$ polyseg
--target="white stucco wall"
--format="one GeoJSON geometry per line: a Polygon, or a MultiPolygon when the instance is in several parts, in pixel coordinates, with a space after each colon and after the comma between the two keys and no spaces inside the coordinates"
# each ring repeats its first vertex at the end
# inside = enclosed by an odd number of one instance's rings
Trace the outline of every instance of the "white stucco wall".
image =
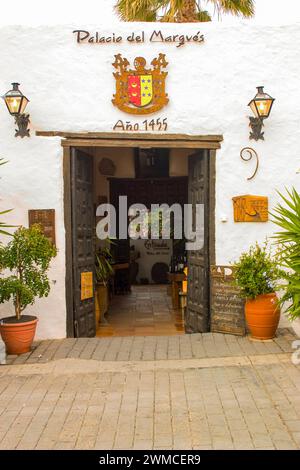
{"type": "MultiPolygon", "coordinates": [[[[27,209],[55,208],[56,212],[56,234],[59,253],[52,265],[50,276],[53,284],[49,298],[38,302],[27,312],[37,314],[40,318],[38,337],[62,337],[66,334],[64,232],[63,205],[62,155],[59,138],[35,137],[35,130],[95,131],[111,131],[118,119],[142,122],[146,117],[129,117],[110,104],[115,88],[112,65],[114,54],[121,53],[131,61],[137,56],[144,56],[150,62],[160,52],[165,53],[169,63],[167,85],[170,103],[154,117],[168,118],[168,133],[209,134],[224,134],[224,142],[217,154],[216,223],[216,259],[218,264],[226,264],[238,257],[241,251],[257,240],[261,241],[275,229],[271,224],[237,224],[233,223],[232,196],[250,193],[269,196],[271,208],[277,202],[276,189],[283,190],[286,185],[300,187],[300,175],[296,173],[300,166],[299,144],[300,140],[300,96],[299,87],[300,65],[300,25],[268,27],[242,23],[228,26],[219,24],[182,25],[125,23],[112,26],[99,25],[63,25],[55,27],[4,27],[0,29],[0,91],[3,95],[10,87],[11,81],[19,81],[23,92],[31,100],[27,109],[31,116],[32,127],[30,139],[15,139],[14,124],[4,105],[0,103],[0,155],[9,160],[9,164],[1,168],[1,193],[0,210],[11,207],[15,210],[6,217],[9,222],[27,225],[27,209]],[[195,33],[200,30],[205,36],[205,44],[188,44],[178,49],[174,44],[142,44],[78,45],[72,33],[73,29],[84,29],[108,35],[114,31],[125,37],[133,31],[151,31],[156,28],[171,33],[195,33]],[[248,114],[247,104],[254,95],[257,85],[265,85],[266,91],[276,98],[272,113],[265,127],[265,142],[249,142],[248,114]],[[261,166],[255,179],[247,182],[247,177],[251,175],[253,166],[241,161],[239,155],[241,149],[250,144],[258,151],[261,166]],[[229,222],[220,222],[226,216],[229,222]]],[[[12,312],[6,304],[0,307],[1,317],[12,312]]]]}

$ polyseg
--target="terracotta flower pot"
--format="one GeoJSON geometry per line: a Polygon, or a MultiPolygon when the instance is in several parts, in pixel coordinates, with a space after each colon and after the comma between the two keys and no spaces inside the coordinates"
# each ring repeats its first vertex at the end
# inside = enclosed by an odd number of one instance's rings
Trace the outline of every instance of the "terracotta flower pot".
{"type": "Polygon", "coordinates": [[[18,355],[25,353],[30,351],[31,347],[35,334],[38,319],[36,317],[32,316],[23,315],[18,322],[15,317],[8,317],[1,319],[0,324],[0,332],[3,340],[6,346],[7,354],[18,355]]]}
{"type": "Polygon", "coordinates": [[[105,323],[105,319],[104,317],[108,310],[109,302],[108,289],[106,285],[102,284],[97,284],[96,289],[95,303],[96,323],[96,327],[97,329],[100,323],[105,323]]]}
{"type": "Polygon", "coordinates": [[[258,339],[265,340],[274,338],[278,325],[280,317],[280,309],[278,303],[278,299],[275,293],[268,293],[270,294],[260,295],[255,300],[247,300],[245,306],[245,314],[247,323],[252,337],[258,339]]]}

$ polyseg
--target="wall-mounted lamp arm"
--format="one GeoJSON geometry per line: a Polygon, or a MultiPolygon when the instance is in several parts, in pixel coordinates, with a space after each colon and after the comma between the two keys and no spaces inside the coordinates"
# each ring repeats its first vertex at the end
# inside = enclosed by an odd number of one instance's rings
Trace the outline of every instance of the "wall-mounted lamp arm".
{"type": "Polygon", "coordinates": [[[26,137],[30,137],[30,131],[28,128],[28,126],[30,122],[30,115],[28,114],[20,114],[15,116],[15,123],[18,127],[19,128],[15,129],[15,137],[19,137],[23,138],[26,137]]]}
{"type": "Polygon", "coordinates": [[[250,140],[254,140],[256,141],[260,140],[264,140],[264,132],[262,131],[263,125],[264,127],[263,119],[256,117],[249,117],[249,127],[251,128],[250,137],[249,135],[250,140]]]}

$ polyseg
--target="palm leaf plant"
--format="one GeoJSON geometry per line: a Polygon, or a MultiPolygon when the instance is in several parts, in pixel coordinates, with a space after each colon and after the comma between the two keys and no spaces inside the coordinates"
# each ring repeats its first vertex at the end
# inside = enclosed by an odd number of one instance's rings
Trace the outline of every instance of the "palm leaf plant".
{"type": "Polygon", "coordinates": [[[98,250],[95,257],[95,264],[96,286],[96,302],[95,306],[96,316],[96,324],[102,322],[106,322],[105,318],[105,314],[107,313],[109,302],[109,293],[108,284],[110,279],[114,274],[114,270],[112,266],[113,261],[113,257],[110,249],[110,245],[114,243],[109,239],[107,239],[108,246],[101,246],[98,250]]]}
{"type": "Polygon", "coordinates": [[[284,304],[287,302],[286,312],[291,321],[300,317],[300,195],[295,188],[291,190],[286,189],[287,195],[278,192],[282,200],[276,207],[272,213],[273,221],[281,230],[275,233],[274,237],[279,248],[280,262],[287,270],[284,274],[286,283],[283,287],[284,293],[280,303],[284,304]]]}
{"type": "MultiPolygon", "coordinates": [[[[0,234],[4,235],[8,235],[11,236],[11,232],[10,234],[7,230],[4,229],[15,227],[14,226],[6,224],[5,222],[0,221],[0,234]]],[[[0,216],[4,215],[12,211],[11,210],[11,209],[3,211],[0,212],[0,216]]]]}
{"type": "Polygon", "coordinates": [[[101,284],[106,285],[110,277],[113,275],[114,271],[112,266],[113,258],[110,249],[107,247],[98,250],[96,254],[95,272],[96,276],[96,280],[98,284],[101,284]]]}
{"type": "MultiPolygon", "coordinates": [[[[141,21],[152,22],[156,21],[169,22],[204,22],[211,21],[212,18],[209,12],[202,8],[203,1],[197,0],[118,0],[116,6],[117,13],[123,21],[141,21]]],[[[254,0],[208,0],[205,2],[213,5],[215,11],[220,17],[223,13],[246,18],[253,17],[255,11],[254,4],[254,0]]]]}
{"type": "MultiPolygon", "coordinates": [[[[12,235],[4,229],[8,228],[12,228],[14,226],[8,225],[4,222],[0,221],[0,234],[5,235],[12,235]]],[[[7,210],[1,211],[0,210],[0,215],[1,217],[6,214],[10,212],[11,212],[12,209],[7,210]]],[[[8,162],[3,159],[4,158],[0,158],[0,167],[8,162]]]]}

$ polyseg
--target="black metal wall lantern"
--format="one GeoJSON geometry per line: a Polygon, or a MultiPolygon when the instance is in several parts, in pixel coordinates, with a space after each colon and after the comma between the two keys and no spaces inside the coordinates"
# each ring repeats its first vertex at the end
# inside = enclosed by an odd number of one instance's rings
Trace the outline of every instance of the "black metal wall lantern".
{"type": "Polygon", "coordinates": [[[264,120],[268,118],[271,112],[272,107],[275,99],[263,91],[265,87],[261,86],[257,88],[257,93],[255,97],[250,101],[249,105],[255,117],[249,117],[251,130],[250,135],[250,139],[259,140],[264,140],[264,132],[261,131],[264,125],[264,120]]]}
{"type": "Polygon", "coordinates": [[[19,136],[22,138],[26,136],[30,138],[30,131],[28,127],[30,120],[30,115],[24,113],[26,107],[29,101],[22,93],[19,89],[19,83],[12,83],[13,88],[4,95],[3,98],[6,104],[8,110],[11,115],[15,117],[15,122],[18,128],[16,130],[15,137],[19,136]]]}

